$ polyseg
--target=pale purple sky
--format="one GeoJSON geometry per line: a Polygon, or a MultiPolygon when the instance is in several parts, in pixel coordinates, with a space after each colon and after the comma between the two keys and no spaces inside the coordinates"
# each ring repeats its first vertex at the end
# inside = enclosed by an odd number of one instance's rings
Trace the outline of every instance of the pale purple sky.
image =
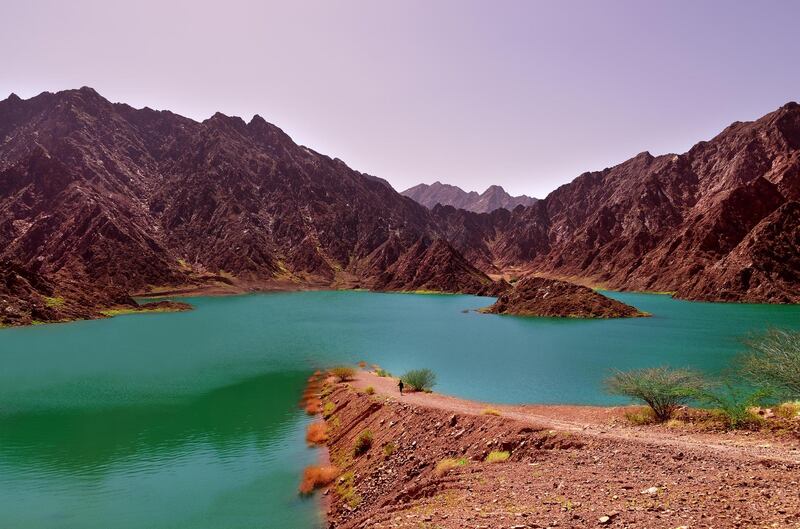
{"type": "Polygon", "coordinates": [[[434,1],[222,1],[0,0],[1,99],[13,91],[22,97],[89,84],[110,100],[173,111],[202,121],[218,110],[248,119],[256,112],[285,130],[298,142],[343,160],[356,169],[388,179],[399,191],[417,183],[439,180],[479,191],[491,184],[502,184],[509,192],[542,196],[584,171],[602,169],[647,149],[654,154],[685,151],[698,140],[708,139],[734,120],[750,120],[800,97],[800,2],[639,1],[434,1]]]}

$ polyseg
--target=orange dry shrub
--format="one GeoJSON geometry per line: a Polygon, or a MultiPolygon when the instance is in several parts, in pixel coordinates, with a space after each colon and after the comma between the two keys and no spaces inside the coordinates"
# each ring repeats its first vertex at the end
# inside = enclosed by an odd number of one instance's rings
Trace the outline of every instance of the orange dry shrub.
{"type": "Polygon", "coordinates": [[[358,366],[362,369],[366,368],[367,367],[367,363],[364,361],[360,361],[359,363],[358,361],[358,366]]]}
{"type": "Polygon", "coordinates": [[[340,472],[339,469],[333,466],[325,466],[311,465],[304,470],[303,478],[299,487],[300,494],[311,494],[314,490],[331,484],[338,476],[340,472]]]}
{"type": "Polygon", "coordinates": [[[305,404],[305,411],[310,415],[315,415],[321,412],[322,408],[322,401],[317,397],[311,397],[306,399],[305,404]]]}
{"type": "Polygon", "coordinates": [[[327,425],[324,421],[319,421],[311,424],[307,427],[306,439],[309,444],[323,444],[328,441],[327,425]]]}

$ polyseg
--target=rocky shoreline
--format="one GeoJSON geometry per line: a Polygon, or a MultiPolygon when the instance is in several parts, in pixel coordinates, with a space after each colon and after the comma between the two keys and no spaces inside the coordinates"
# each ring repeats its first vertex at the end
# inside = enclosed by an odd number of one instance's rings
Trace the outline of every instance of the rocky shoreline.
{"type": "Polygon", "coordinates": [[[329,528],[484,528],[606,527],[647,528],[796,527],[800,525],[800,500],[795,493],[800,462],[797,437],[736,433],[695,433],[658,427],[654,432],[618,423],[621,408],[517,406],[494,407],[435,394],[396,395],[394,380],[361,371],[352,383],[329,383],[317,388],[326,431],[323,443],[330,452],[329,477],[316,485],[322,489],[329,528]]]}

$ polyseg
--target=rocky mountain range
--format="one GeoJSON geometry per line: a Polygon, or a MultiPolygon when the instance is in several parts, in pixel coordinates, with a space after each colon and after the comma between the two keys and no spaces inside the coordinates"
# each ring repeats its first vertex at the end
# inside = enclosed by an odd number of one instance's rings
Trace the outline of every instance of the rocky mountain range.
{"type": "Polygon", "coordinates": [[[436,204],[431,210],[394,191],[385,181],[349,168],[344,162],[296,144],[280,129],[256,115],[250,122],[218,113],[201,123],[169,112],[112,103],[86,87],[22,99],[12,94],[0,107],[0,324],[97,316],[103,307],[131,304],[130,294],[219,286],[235,289],[290,288],[353,288],[488,293],[499,289],[488,275],[510,277],[533,272],[624,289],[670,291],[689,299],[736,301],[800,302],[800,108],[793,102],[754,122],[733,124],[713,140],[700,143],[684,154],[655,157],[645,152],[615,167],[582,175],[534,204],[482,213],[436,204]]]}
{"type": "Polygon", "coordinates": [[[401,192],[401,194],[410,198],[430,209],[434,208],[437,204],[446,205],[478,213],[488,213],[501,208],[512,210],[519,205],[529,206],[536,202],[536,199],[525,195],[512,196],[504,190],[501,186],[493,185],[480,194],[474,191],[467,192],[456,186],[442,183],[438,181],[430,185],[426,184],[420,184],[401,192]]]}

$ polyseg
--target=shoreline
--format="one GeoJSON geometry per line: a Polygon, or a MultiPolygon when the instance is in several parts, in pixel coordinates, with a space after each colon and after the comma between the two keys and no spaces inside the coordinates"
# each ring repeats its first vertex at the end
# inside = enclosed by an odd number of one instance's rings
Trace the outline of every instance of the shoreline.
{"type": "Polygon", "coordinates": [[[792,518],[800,509],[800,501],[793,492],[800,467],[800,437],[779,436],[772,432],[742,432],[700,431],[674,425],[632,426],[623,415],[639,406],[497,405],[432,393],[409,393],[399,397],[394,380],[359,370],[352,381],[329,384],[322,393],[330,433],[326,445],[340,475],[324,486],[328,525],[332,528],[477,527],[574,527],[609,526],[655,528],[744,526],[778,523],[779,528],[800,525],[800,516],[792,518]],[[365,430],[371,432],[370,446],[362,456],[353,454],[353,447],[365,430]],[[500,463],[487,462],[492,452],[505,452],[500,463]],[[771,495],[765,500],[761,493],[765,484],[771,495]],[[737,511],[724,508],[736,504],[737,511]]]}

